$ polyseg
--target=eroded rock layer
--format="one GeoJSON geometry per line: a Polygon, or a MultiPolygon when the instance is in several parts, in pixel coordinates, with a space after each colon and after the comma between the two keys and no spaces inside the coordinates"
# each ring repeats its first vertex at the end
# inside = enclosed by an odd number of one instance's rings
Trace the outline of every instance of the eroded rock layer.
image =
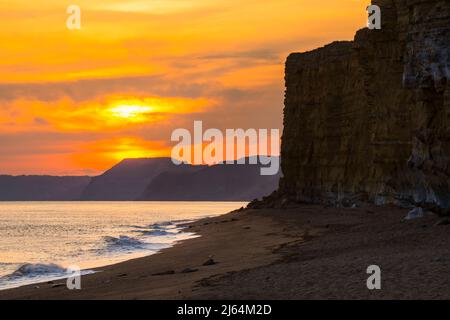
{"type": "Polygon", "coordinates": [[[272,197],[282,201],[339,203],[351,205],[361,201],[368,201],[380,204],[405,204],[426,206],[442,210],[450,208],[450,57],[450,2],[446,0],[373,0],[373,4],[380,5],[382,12],[382,30],[359,30],[353,42],[336,42],[311,52],[290,54],[286,63],[286,88],[282,150],[282,168],[284,176],[277,194],[272,197]]]}

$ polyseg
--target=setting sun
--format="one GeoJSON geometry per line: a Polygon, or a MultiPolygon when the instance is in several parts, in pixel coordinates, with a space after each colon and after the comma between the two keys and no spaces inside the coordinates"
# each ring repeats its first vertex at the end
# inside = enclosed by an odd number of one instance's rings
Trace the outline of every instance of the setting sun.
{"type": "Polygon", "coordinates": [[[120,157],[138,157],[155,155],[170,156],[170,139],[173,129],[191,127],[193,120],[202,119],[207,126],[223,130],[227,128],[282,128],[284,62],[289,53],[309,50],[338,39],[351,40],[355,30],[366,25],[366,0],[325,0],[318,2],[303,0],[276,0],[243,2],[235,0],[195,0],[159,1],[80,0],[76,3],[81,11],[81,29],[67,29],[67,3],[56,0],[40,1],[13,0],[0,2],[0,33],[3,39],[0,54],[0,160],[1,174],[38,174],[67,175],[98,174],[115,164],[120,157]],[[138,147],[124,143],[118,152],[116,142],[124,138],[150,142],[138,147]]]}
{"type": "Polygon", "coordinates": [[[110,110],[113,116],[128,119],[134,121],[140,121],[141,119],[145,119],[145,115],[151,112],[154,108],[148,106],[132,105],[120,105],[111,109],[110,110]]]}

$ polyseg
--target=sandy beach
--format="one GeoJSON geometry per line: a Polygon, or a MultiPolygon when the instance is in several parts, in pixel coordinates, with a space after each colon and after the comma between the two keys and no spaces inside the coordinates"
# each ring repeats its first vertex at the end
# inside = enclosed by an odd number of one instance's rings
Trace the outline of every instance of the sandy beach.
{"type": "Polygon", "coordinates": [[[345,209],[306,205],[285,210],[270,209],[241,211],[214,218],[201,220],[189,225],[188,230],[195,232],[202,237],[188,240],[155,255],[101,268],[98,273],[82,277],[82,290],[68,291],[63,280],[0,291],[0,299],[326,299],[450,299],[450,237],[448,221],[431,214],[413,221],[403,221],[408,210],[391,207],[385,208],[376,207],[345,209]],[[374,291],[367,290],[366,281],[368,277],[366,270],[369,265],[379,265],[382,271],[382,289],[374,291]],[[204,264],[211,259],[215,262],[204,264]]]}

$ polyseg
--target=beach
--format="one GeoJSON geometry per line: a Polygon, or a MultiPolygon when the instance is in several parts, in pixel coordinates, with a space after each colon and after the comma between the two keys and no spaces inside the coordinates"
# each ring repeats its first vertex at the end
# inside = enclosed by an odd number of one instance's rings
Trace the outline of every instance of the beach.
{"type": "Polygon", "coordinates": [[[241,210],[218,217],[203,219],[188,225],[186,230],[201,236],[187,240],[151,256],[128,261],[98,269],[96,274],[83,276],[81,280],[82,290],[68,290],[63,280],[0,291],[0,299],[202,299],[450,299],[450,237],[448,221],[432,214],[412,221],[403,220],[409,210],[391,207],[336,208],[313,205],[303,205],[294,208],[284,209],[241,210]],[[375,264],[381,268],[381,290],[368,290],[366,283],[368,277],[367,268],[375,264]]]}

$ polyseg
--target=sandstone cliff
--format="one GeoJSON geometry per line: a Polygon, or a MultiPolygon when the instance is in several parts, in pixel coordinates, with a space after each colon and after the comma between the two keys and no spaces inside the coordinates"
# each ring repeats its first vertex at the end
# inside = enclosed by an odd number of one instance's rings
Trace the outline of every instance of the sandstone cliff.
{"type": "Polygon", "coordinates": [[[286,87],[282,149],[282,168],[284,176],[276,194],[267,199],[265,203],[308,202],[322,202],[347,205],[368,201],[383,204],[419,205],[445,211],[450,207],[450,53],[450,2],[446,0],[375,0],[371,2],[380,6],[382,11],[382,30],[359,30],[353,42],[336,42],[311,52],[290,54],[286,63],[286,87]]]}

